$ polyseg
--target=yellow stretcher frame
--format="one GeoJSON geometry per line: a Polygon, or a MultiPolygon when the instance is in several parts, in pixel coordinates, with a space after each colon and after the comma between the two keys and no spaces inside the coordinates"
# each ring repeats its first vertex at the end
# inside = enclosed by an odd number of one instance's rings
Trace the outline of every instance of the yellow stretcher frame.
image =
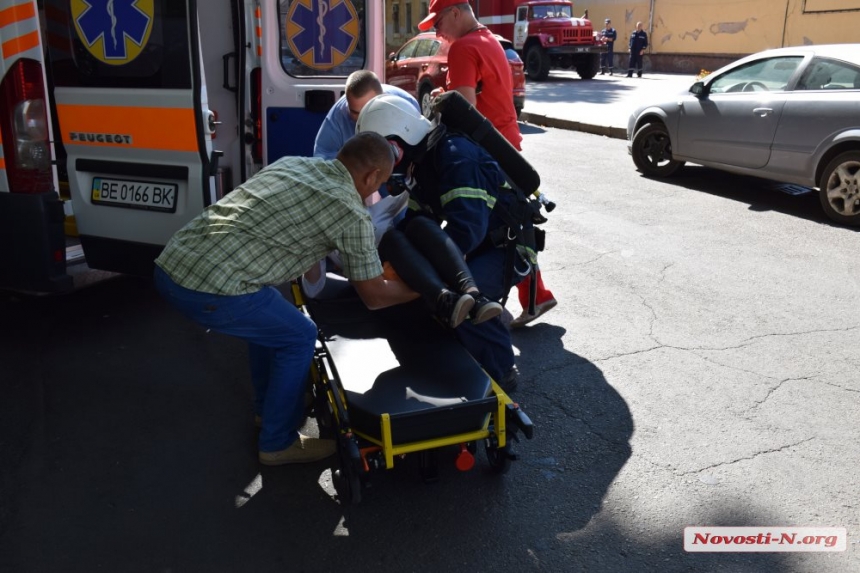
{"type": "MultiPolygon", "coordinates": [[[[324,341],[318,339],[315,350],[310,373],[316,388],[325,388],[325,399],[340,444],[352,441],[355,445],[354,452],[361,458],[355,461],[366,474],[371,469],[366,456],[370,452],[381,451],[387,470],[393,469],[395,457],[413,453],[427,451],[455,445],[462,445],[487,441],[488,449],[506,456],[505,446],[508,442],[507,416],[509,408],[520,415],[531,425],[530,419],[520,411],[518,406],[491,377],[491,391],[483,401],[495,397],[495,410],[487,414],[482,429],[412,442],[396,443],[392,428],[392,413],[379,414],[380,439],[352,427],[348,419],[348,405],[344,390],[340,384],[332,358],[324,341]],[[356,437],[373,445],[359,449],[356,437]]],[[[307,312],[299,283],[294,282],[291,286],[294,302],[303,312],[307,312]]],[[[493,467],[499,474],[507,470],[500,467],[493,467]]],[[[531,439],[531,433],[527,431],[527,437],[531,439]]],[[[360,500],[359,494],[355,501],[360,500]]]]}

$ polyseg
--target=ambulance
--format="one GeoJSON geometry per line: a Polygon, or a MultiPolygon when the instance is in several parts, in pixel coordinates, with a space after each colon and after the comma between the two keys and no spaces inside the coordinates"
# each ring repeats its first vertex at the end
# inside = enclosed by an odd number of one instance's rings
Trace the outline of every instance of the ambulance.
{"type": "Polygon", "coordinates": [[[329,109],[344,92],[345,78],[354,71],[367,68],[384,77],[384,2],[377,0],[0,0],[0,279],[0,288],[41,293],[65,292],[76,288],[76,267],[150,276],[154,260],[173,233],[205,208],[267,164],[285,155],[311,155],[316,132],[329,109]]]}

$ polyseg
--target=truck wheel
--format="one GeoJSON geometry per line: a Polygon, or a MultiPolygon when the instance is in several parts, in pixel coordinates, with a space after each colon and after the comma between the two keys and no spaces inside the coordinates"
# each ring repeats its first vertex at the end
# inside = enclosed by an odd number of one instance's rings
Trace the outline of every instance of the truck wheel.
{"type": "Polygon", "coordinates": [[[860,226],[860,151],[847,151],[837,156],[828,164],[823,173],[820,183],[820,201],[826,215],[834,221],[851,226],[860,226]]]}
{"type": "Polygon", "coordinates": [[[682,167],[684,163],[672,159],[670,137],[663,123],[647,123],[634,133],[631,143],[631,152],[633,161],[638,170],[648,177],[669,177],[682,167]]]}
{"type": "Polygon", "coordinates": [[[580,59],[577,63],[576,70],[581,79],[588,80],[593,78],[598,72],[600,68],[600,54],[594,54],[587,57],[588,58],[580,59]]]}
{"type": "Polygon", "coordinates": [[[529,48],[526,54],[526,72],[531,80],[542,81],[547,79],[551,64],[549,55],[539,46],[536,45],[529,48]]]}

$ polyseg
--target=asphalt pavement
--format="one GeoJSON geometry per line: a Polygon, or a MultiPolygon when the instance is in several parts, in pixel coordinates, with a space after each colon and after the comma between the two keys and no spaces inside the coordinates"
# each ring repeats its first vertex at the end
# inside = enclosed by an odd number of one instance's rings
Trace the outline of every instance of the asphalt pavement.
{"type": "Polygon", "coordinates": [[[645,73],[642,78],[627,78],[625,73],[611,75],[599,75],[591,80],[582,80],[575,72],[553,71],[547,80],[542,82],[527,81],[526,101],[520,120],[534,125],[579,131],[626,140],[626,130],[628,117],[636,106],[652,97],[658,97],[662,94],[680,93],[686,91],[696,80],[695,75],[645,73]]]}

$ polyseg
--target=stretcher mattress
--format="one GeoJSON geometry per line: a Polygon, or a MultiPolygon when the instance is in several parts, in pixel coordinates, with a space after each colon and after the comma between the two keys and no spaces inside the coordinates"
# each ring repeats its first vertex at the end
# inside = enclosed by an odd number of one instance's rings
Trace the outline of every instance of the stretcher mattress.
{"type": "Polygon", "coordinates": [[[491,394],[491,379],[453,335],[452,331],[443,327],[431,317],[421,301],[371,312],[352,291],[347,291],[334,298],[307,301],[307,309],[320,330],[320,337],[331,356],[339,380],[345,391],[349,420],[355,430],[381,440],[380,416],[390,414],[394,444],[433,439],[481,429],[496,406],[496,399],[491,394]]]}

